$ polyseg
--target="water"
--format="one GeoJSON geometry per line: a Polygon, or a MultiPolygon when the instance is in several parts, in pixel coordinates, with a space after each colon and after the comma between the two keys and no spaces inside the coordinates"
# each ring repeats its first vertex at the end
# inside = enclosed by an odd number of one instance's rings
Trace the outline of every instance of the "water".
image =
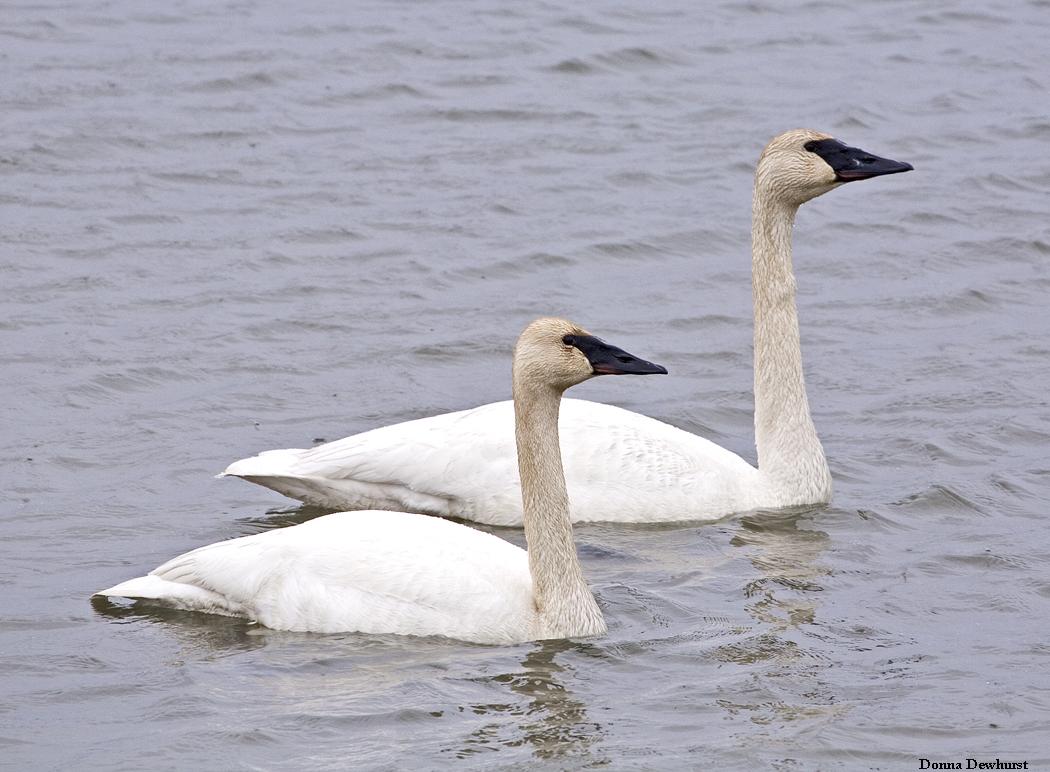
{"type": "Polygon", "coordinates": [[[884,2],[590,4],[573,11],[545,3],[190,3],[165,6],[116,1],[7,4],[0,19],[0,199],[4,247],[0,256],[0,501],[0,757],[11,769],[173,769],[520,768],[918,769],[918,760],[1017,759],[1048,766],[1050,541],[1047,530],[1050,352],[1049,118],[1050,8],[1045,2],[884,2]],[[611,624],[607,639],[492,648],[429,640],[279,634],[218,617],[91,606],[89,594],[203,543],[290,524],[320,514],[240,481],[211,479],[230,461],[270,447],[295,446],[508,396],[510,345],[523,324],[538,314],[565,314],[619,345],[671,367],[669,379],[601,379],[574,395],[619,404],[707,435],[752,460],[749,254],[750,170],[769,136],[802,124],[916,166],[915,173],[847,186],[803,208],[795,232],[800,311],[811,406],[837,482],[833,505],[673,527],[579,527],[582,560],[611,624]]]}

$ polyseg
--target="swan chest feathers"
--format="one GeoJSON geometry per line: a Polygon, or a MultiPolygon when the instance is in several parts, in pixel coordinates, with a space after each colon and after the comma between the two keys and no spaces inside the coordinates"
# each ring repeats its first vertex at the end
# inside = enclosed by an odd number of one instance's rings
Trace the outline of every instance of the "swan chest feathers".
{"type": "Polygon", "coordinates": [[[149,599],[184,609],[246,617],[273,629],[292,631],[386,633],[422,636],[435,635],[482,643],[512,643],[545,637],[535,607],[526,551],[495,536],[437,518],[398,512],[356,511],[324,516],[300,525],[208,545],[176,557],[144,577],[125,582],[98,594],[149,599]]]}
{"type": "MultiPolygon", "coordinates": [[[[376,429],[307,450],[276,450],[234,463],[224,474],[243,477],[295,498],[331,508],[404,509],[498,525],[521,526],[522,508],[514,435],[513,403],[506,401],[376,429]]],[[[743,459],[709,441],[659,421],[613,406],[581,400],[563,399],[559,423],[563,459],[573,521],[663,522],[718,518],[728,513],[752,508],[763,492],[758,471],[743,459]]]]}

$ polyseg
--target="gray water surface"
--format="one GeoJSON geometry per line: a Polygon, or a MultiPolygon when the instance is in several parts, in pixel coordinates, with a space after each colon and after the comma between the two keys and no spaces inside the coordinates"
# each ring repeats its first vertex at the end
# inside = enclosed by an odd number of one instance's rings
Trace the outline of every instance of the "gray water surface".
{"type": "Polygon", "coordinates": [[[0,18],[0,534],[0,763],[14,769],[402,769],[406,768],[919,769],[919,760],[1028,760],[1030,769],[1050,769],[1050,536],[1046,523],[1050,476],[1050,219],[1050,4],[1013,2],[591,2],[572,10],[543,2],[108,2],[6,3],[0,18]],[[916,165],[911,174],[849,185],[803,208],[795,230],[800,313],[811,408],[837,483],[832,505],[669,527],[580,526],[576,534],[585,569],[611,624],[606,639],[491,648],[437,640],[277,633],[219,617],[92,604],[89,595],[197,545],[287,525],[322,514],[240,481],[211,478],[231,461],[267,448],[296,446],[509,396],[510,346],[530,318],[565,314],[616,344],[670,367],[668,379],[605,379],[579,387],[574,396],[619,404],[705,435],[753,460],[749,229],[751,169],[768,138],[799,125],[916,165]]]}

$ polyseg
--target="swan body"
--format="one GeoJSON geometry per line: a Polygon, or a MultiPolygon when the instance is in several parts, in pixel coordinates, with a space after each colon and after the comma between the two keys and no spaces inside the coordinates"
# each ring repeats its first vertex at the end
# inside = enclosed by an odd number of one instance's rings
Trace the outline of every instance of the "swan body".
{"type": "Polygon", "coordinates": [[[208,545],[176,557],[143,576],[101,591],[100,595],[155,600],[172,607],[251,619],[271,629],[322,633],[349,632],[435,635],[490,644],[503,644],[546,638],[534,601],[526,551],[498,537],[442,519],[400,512],[356,511],[328,515],[297,525],[208,545]]]}
{"type": "Polygon", "coordinates": [[[504,644],[542,639],[601,635],[606,631],[604,619],[585,581],[574,545],[558,435],[561,394],[566,388],[598,374],[657,374],[667,370],[608,345],[565,320],[539,319],[523,331],[515,351],[513,425],[521,484],[518,489],[528,551],[488,534],[457,523],[414,513],[369,510],[335,513],[294,526],[204,546],[170,560],[148,574],[100,591],[98,595],[146,600],[181,609],[247,618],[273,629],[320,633],[351,632],[438,636],[488,644],[504,644]]]}
{"type": "MultiPolygon", "coordinates": [[[[659,522],[714,519],[741,511],[827,502],[832,495],[831,475],[810,414],[804,381],[791,252],[791,231],[799,205],[849,181],[907,171],[911,165],[880,158],[812,130],[793,130],[775,137],[765,148],[756,167],[752,224],[752,278],[755,321],[754,337],[755,427],[758,467],[705,439],[629,411],[585,401],[566,401],[561,424],[572,521],[659,522]]],[[[402,509],[499,525],[521,525],[509,403],[494,403],[477,408],[388,426],[308,449],[274,450],[232,463],[221,476],[239,476],[297,499],[332,509],[402,509]]]]}
{"type": "MultiPolygon", "coordinates": [[[[399,509],[502,526],[522,526],[522,507],[513,430],[513,402],[505,401],[388,426],[305,450],[274,450],[232,464],[224,474],[240,476],[307,503],[329,508],[399,509]]],[[[705,439],[649,417],[617,407],[583,400],[565,399],[562,404],[559,425],[573,521],[610,521],[614,522],[681,521],[717,518],[728,512],[748,510],[767,500],[759,471],[735,454],[705,439]]]]}

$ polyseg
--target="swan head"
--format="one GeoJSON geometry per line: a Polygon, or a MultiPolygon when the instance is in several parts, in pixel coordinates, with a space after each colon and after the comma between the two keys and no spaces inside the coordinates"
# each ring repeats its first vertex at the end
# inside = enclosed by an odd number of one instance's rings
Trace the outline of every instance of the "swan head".
{"type": "Polygon", "coordinates": [[[880,157],[844,143],[830,135],[807,129],[795,129],[779,135],[771,140],[761,154],[756,171],[756,190],[794,207],[848,182],[913,170],[910,164],[880,157]]]}
{"type": "Polygon", "coordinates": [[[529,324],[519,337],[514,354],[514,376],[516,384],[522,381],[564,390],[598,375],[655,374],[666,374],[667,370],[662,366],[637,357],[594,336],[586,330],[567,320],[555,318],[540,318],[529,324]]]}

